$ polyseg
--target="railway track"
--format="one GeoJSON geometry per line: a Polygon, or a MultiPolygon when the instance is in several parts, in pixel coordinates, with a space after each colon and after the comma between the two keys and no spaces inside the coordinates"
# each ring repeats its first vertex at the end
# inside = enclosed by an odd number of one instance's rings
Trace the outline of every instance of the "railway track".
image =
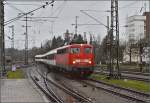
{"type": "MultiPolygon", "coordinates": [[[[39,81],[39,79],[35,76],[31,75],[31,70],[29,74],[32,80],[38,87],[46,96],[49,100],[49,103],[55,103],[53,102],[58,103],[66,103],[60,99],[55,93],[54,91],[47,86],[47,83],[45,79],[43,77],[44,81],[44,85],[43,85],[37,81],[39,81]]],[[[33,72],[33,71],[32,70],[32,72],[33,72]]]]}
{"type": "MultiPolygon", "coordinates": [[[[139,103],[149,103],[150,101],[150,94],[145,93],[141,92],[126,88],[110,84],[100,81],[98,81],[93,79],[90,79],[86,80],[74,80],[76,81],[83,84],[84,87],[86,85],[84,84],[89,85],[95,88],[101,89],[108,92],[124,98],[127,99],[138,102],[139,103]]],[[[64,81],[63,85],[64,84],[65,84],[70,81],[64,81]]],[[[70,85],[69,87],[71,87],[70,85]]]]}
{"type": "Polygon", "coordinates": [[[146,82],[150,83],[150,79],[147,79],[150,77],[146,78],[137,77],[133,76],[123,75],[122,78],[125,79],[137,80],[146,82]]]}
{"type": "Polygon", "coordinates": [[[112,93],[121,97],[133,100],[134,101],[141,103],[149,103],[150,101],[150,94],[148,94],[141,92],[129,89],[114,85],[110,84],[100,81],[99,81],[92,79],[87,79],[89,80],[84,80],[81,82],[87,85],[89,85],[95,88],[101,89],[110,93],[112,93]]]}
{"type": "MultiPolygon", "coordinates": [[[[146,76],[150,76],[150,72],[141,72],[137,71],[125,70],[121,70],[121,73],[131,74],[136,75],[146,76]]],[[[106,69],[102,68],[104,69],[95,69],[95,72],[101,72],[105,71],[108,72],[109,70],[105,68],[106,69]]]]}
{"type": "MultiPolygon", "coordinates": [[[[125,79],[137,80],[146,82],[150,82],[150,76],[139,75],[137,74],[128,73],[126,72],[127,73],[123,72],[122,74],[122,78],[125,79]]],[[[110,73],[107,71],[96,71],[93,73],[98,74],[104,74],[108,75],[110,73]]]]}
{"type": "Polygon", "coordinates": [[[136,72],[124,71],[120,71],[123,73],[131,74],[136,75],[141,75],[146,76],[150,76],[150,73],[148,73],[136,72]]]}
{"type": "Polygon", "coordinates": [[[56,82],[48,78],[47,79],[47,74],[46,77],[44,77],[38,70],[37,72],[44,78],[45,78],[45,79],[47,83],[48,85],[48,83],[52,84],[58,88],[62,90],[66,93],[70,95],[76,99],[79,103],[81,102],[82,103],[93,103],[90,99],[82,95],[78,92],[74,91],[71,87],[70,89],[66,84],[59,84],[56,82]]]}
{"type": "MultiPolygon", "coordinates": [[[[139,103],[149,103],[150,101],[150,94],[145,94],[147,93],[140,92],[125,88],[114,85],[109,84],[104,82],[91,79],[87,80],[81,80],[78,82],[88,85],[92,86],[92,87],[100,89],[105,91],[119,96],[130,100],[135,101],[139,103]]],[[[61,83],[61,84],[49,78],[48,79],[46,74],[45,76],[41,74],[40,73],[39,71],[38,71],[41,76],[44,78],[45,78],[46,85],[48,86],[48,82],[49,83],[60,89],[66,93],[70,95],[74,98],[80,103],[81,102],[89,103],[93,103],[91,99],[84,96],[80,93],[74,90],[72,89],[74,88],[68,87],[69,86],[65,84],[67,83],[61,83]]]]}
{"type": "Polygon", "coordinates": [[[77,92],[70,88],[65,84],[61,84],[61,85],[49,79],[46,80],[51,83],[57,87],[62,90],[76,99],[80,102],[87,103],[93,103],[91,100],[77,92]]]}

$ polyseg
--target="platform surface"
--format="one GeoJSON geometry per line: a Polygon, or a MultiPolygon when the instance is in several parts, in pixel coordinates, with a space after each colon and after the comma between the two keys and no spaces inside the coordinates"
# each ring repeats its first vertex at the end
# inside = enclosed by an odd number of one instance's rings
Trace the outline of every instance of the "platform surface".
{"type": "Polygon", "coordinates": [[[3,103],[22,103],[20,102],[29,103],[43,103],[47,101],[45,100],[43,95],[41,95],[43,94],[39,92],[36,86],[31,83],[33,82],[31,82],[27,79],[1,79],[0,84],[0,88],[1,88],[0,92],[1,92],[0,98],[0,102],[3,103]]]}

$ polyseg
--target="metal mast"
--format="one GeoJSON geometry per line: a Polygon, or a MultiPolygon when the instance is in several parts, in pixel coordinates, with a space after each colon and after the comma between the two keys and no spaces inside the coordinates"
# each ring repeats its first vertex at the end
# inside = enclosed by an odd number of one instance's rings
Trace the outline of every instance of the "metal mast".
{"type": "Polygon", "coordinates": [[[12,43],[11,44],[11,50],[12,48],[11,53],[12,63],[13,63],[15,59],[14,58],[14,25],[8,27],[12,29],[12,37],[10,38],[12,43]]]}
{"type": "Polygon", "coordinates": [[[28,25],[28,14],[26,13],[22,13],[25,14],[25,26],[24,25],[21,27],[25,27],[25,32],[26,31],[24,34],[25,34],[25,65],[28,65],[28,27],[31,27],[29,26],[28,25]]]}
{"type": "Polygon", "coordinates": [[[113,64],[114,60],[114,57],[112,53],[114,52],[114,48],[115,46],[115,50],[117,54],[116,61],[117,77],[118,78],[120,78],[121,75],[119,67],[119,24],[118,9],[118,0],[111,0],[111,24],[110,31],[109,40],[110,44],[109,53],[109,68],[110,72],[109,76],[112,77],[114,77],[114,72],[113,74],[114,70],[114,62],[113,64]],[[114,40],[114,35],[115,37],[115,43],[114,40]]]}
{"type": "Polygon", "coordinates": [[[121,78],[121,75],[119,65],[119,21],[118,8],[118,0],[115,0],[115,10],[116,14],[115,12],[116,16],[115,19],[116,17],[115,23],[116,21],[116,48],[117,50],[116,49],[117,53],[117,62],[116,66],[117,70],[117,78],[121,78]]]}
{"type": "Polygon", "coordinates": [[[149,1],[149,13],[150,11],[150,0],[149,1]]]}
{"type": "Polygon", "coordinates": [[[78,16],[76,16],[75,25],[75,34],[77,34],[77,26],[78,26],[77,22],[78,16]]]}
{"type": "Polygon", "coordinates": [[[25,19],[26,23],[25,28],[26,28],[25,41],[25,64],[28,65],[28,23],[27,25],[28,18],[26,13],[25,19]]]}
{"type": "Polygon", "coordinates": [[[14,49],[14,25],[10,26],[9,26],[12,30],[12,35],[11,42],[12,40],[11,48],[14,49]]]}
{"type": "Polygon", "coordinates": [[[3,67],[0,67],[1,71],[1,77],[5,72],[5,45],[4,32],[4,7],[3,0],[0,0],[0,49],[1,55],[0,60],[1,58],[0,62],[0,66],[1,66],[3,67]]]}
{"type": "Polygon", "coordinates": [[[109,32],[109,16],[107,16],[107,35],[109,32]]]}
{"type": "Polygon", "coordinates": [[[24,32],[25,36],[25,65],[28,65],[28,27],[32,27],[30,26],[28,26],[28,17],[29,19],[28,15],[30,14],[26,13],[22,13],[25,15],[25,20],[22,21],[25,21],[25,25],[21,26],[24,27],[25,27],[25,34],[24,32]]]}

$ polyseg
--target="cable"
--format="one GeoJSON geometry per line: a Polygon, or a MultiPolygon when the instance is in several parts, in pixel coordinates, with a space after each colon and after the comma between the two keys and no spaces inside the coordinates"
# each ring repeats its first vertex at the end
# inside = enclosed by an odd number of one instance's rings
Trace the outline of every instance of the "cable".
{"type": "MultiPolygon", "coordinates": [[[[32,6],[42,6],[40,4],[18,4],[18,3],[16,4],[16,3],[9,3],[7,2],[8,5],[10,4],[10,5],[32,5],[32,6]]],[[[5,1],[6,2],[6,1],[5,1]]],[[[6,3],[5,4],[6,4],[6,3]]]]}
{"type": "MultiPolygon", "coordinates": [[[[67,2],[65,1],[57,7],[54,12],[51,13],[50,16],[56,15],[56,17],[58,17],[61,13],[65,6],[64,4],[67,2]],[[58,13],[55,12],[59,11],[58,12],[58,13]],[[55,14],[54,15],[54,13],[55,13],[55,14]]],[[[53,34],[54,30],[53,32],[54,22],[55,22],[57,18],[55,19],[52,21],[51,22],[51,27],[50,27],[51,29],[50,34],[51,32],[53,36],[53,34]]],[[[52,9],[53,9],[53,8],[52,7],[52,9]]]]}
{"type": "Polygon", "coordinates": [[[106,28],[110,28],[108,27],[104,24],[92,16],[82,10],[79,11],[81,12],[93,19],[100,24],[106,27],[106,28]]]}
{"type": "Polygon", "coordinates": [[[17,8],[11,4],[6,2],[5,0],[5,4],[7,4],[14,9],[22,13],[25,13],[23,11],[17,8]]]}
{"type": "MultiPolygon", "coordinates": [[[[63,5],[60,5],[57,9],[57,11],[60,7],[60,11],[57,12],[59,13],[55,16],[58,17],[64,8],[65,6],[66,1],[65,1],[61,4],[63,5]]],[[[56,11],[55,10],[55,12],[56,12],[56,11]]]]}
{"type": "Polygon", "coordinates": [[[36,11],[42,8],[44,8],[49,5],[55,2],[53,1],[55,0],[52,0],[50,3],[46,2],[46,4],[39,7],[30,11],[19,16],[9,20],[5,22],[4,21],[4,26],[5,26],[19,19],[20,18],[24,17],[24,16],[36,11]]]}

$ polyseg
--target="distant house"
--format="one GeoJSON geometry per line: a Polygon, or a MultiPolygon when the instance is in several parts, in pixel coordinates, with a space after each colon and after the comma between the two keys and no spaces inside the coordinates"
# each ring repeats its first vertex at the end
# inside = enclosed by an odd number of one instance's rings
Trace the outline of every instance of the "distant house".
{"type": "MultiPolygon", "coordinates": [[[[143,13],[143,15],[132,15],[134,16],[127,17],[126,29],[126,33],[128,36],[128,41],[125,51],[124,50],[123,62],[130,62],[130,55],[129,55],[131,51],[131,61],[134,62],[138,63],[140,61],[139,48],[134,48],[130,49],[130,48],[132,44],[136,44],[140,41],[139,40],[143,39],[147,41],[148,40],[149,42],[150,38],[150,12],[147,12],[143,13]]],[[[142,57],[142,61],[146,63],[150,63],[150,47],[144,47],[143,50],[142,57]]]]}
{"type": "MultiPolygon", "coordinates": [[[[139,48],[132,48],[131,51],[131,62],[139,63],[140,61],[139,48]]],[[[145,63],[150,63],[150,47],[144,47],[143,50],[142,57],[142,61],[145,63]]],[[[130,60],[130,54],[129,56],[130,50],[129,49],[131,48],[126,48],[126,50],[124,52],[123,62],[129,62],[130,60]]]]}

